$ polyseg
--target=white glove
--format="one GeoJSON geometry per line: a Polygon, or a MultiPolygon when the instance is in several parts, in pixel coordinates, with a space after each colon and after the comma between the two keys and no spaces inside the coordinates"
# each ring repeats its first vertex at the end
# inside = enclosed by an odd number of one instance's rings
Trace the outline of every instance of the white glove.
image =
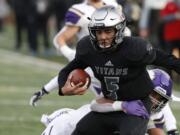
{"type": "Polygon", "coordinates": [[[36,106],[38,104],[36,102],[41,99],[42,96],[46,94],[48,94],[48,93],[43,87],[42,90],[38,91],[39,92],[34,93],[30,100],[29,104],[32,106],[36,106]]]}

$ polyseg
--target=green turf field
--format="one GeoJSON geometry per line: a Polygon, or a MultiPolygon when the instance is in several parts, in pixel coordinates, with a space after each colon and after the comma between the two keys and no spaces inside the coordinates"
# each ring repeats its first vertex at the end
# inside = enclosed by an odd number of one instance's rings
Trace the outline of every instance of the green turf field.
{"type": "MultiPolygon", "coordinates": [[[[38,107],[34,108],[29,105],[29,100],[32,94],[39,89],[53,77],[58,73],[59,69],[64,66],[59,64],[62,62],[65,63],[65,60],[61,58],[59,63],[45,60],[46,58],[41,59],[25,55],[27,52],[26,47],[21,53],[17,53],[13,51],[13,47],[14,43],[12,31],[8,27],[3,35],[0,35],[0,135],[39,135],[43,131],[44,127],[40,122],[40,118],[43,113],[50,113],[58,108],[67,107],[77,108],[82,105],[88,103],[93,97],[93,95],[89,93],[83,96],[79,96],[61,97],[57,95],[57,91],[55,91],[49,95],[43,98],[39,103],[38,107]]],[[[180,103],[171,103],[178,122],[178,126],[180,130],[180,103]]],[[[52,57],[53,61],[58,61],[57,58],[53,58],[52,57]]],[[[178,85],[176,85],[176,89],[180,89],[178,85]]]]}
{"type": "Polygon", "coordinates": [[[71,107],[76,108],[86,103],[92,99],[89,93],[84,96],[66,97],[60,97],[57,95],[57,91],[55,91],[46,97],[45,97],[39,102],[39,106],[35,108],[29,106],[29,100],[32,94],[36,91],[41,88],[41,86],[47,82],[58,73],[58,70],[63,66],[56,63],[46,61],[15,53],[7,51],[0,50],[0,82],[0,135],[36,135],[40,134],[44,127],[43,127],[39,121],[41,116],[41,114],[51,112],[56,109],[64,107],[71,107]]]}

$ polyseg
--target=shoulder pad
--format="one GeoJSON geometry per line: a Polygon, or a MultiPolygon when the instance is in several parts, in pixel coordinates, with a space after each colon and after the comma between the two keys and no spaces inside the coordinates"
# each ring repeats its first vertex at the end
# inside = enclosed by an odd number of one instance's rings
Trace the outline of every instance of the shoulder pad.
{"type": "Polygon", "coordinates": [[[127,51],[126,56],[128,60],[133,61],[138,61],[142,59],[143,59],[143,58],[147,53],[151,48],[152,50],[152,46],[146,41],[140,38],[135,37],[131,37],[129,38],[130,40],[124,45],[127,45],[127,51]]]}

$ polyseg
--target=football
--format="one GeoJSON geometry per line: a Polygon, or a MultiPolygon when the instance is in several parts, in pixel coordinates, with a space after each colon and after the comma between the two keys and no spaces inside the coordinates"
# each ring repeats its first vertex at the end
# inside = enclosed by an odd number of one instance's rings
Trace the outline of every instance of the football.
{"type": "Polygon", "coordinates": [[[83,83],[80,87],[84,85],[86,83],[86,79],[89,78],[89,82],[87,86],[88,88],[91,82],[91,79],[88,73],[82,69],[76,69],[74,70],[69,74],[72,75],[70,82],[73,82],[75,85],[81,82],[83,83]]]}

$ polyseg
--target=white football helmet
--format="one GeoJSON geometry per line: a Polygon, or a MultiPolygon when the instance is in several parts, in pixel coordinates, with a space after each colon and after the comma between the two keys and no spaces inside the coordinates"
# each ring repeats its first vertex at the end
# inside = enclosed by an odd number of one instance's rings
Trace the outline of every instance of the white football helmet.
{"type": "Polygon", "coordinates": [[[101,8],[96,10],[91,17],[90,22],[88,26],[89,31],[91,40],[94,48],[99,51],[102,52],[111,51],[109,50],[113,50],[123,41],[125,26],[126,28],[126,22],[125,17],[121,10],[112,6],[105,6],[101,8]],[[105,29],[106,28],[114,28],[116,31],[116,33],[113,41],[110,47],[106,48],[101,48],[98,44],[98,43],[96,35],[96,31],[101,29],[105,29]]]}

